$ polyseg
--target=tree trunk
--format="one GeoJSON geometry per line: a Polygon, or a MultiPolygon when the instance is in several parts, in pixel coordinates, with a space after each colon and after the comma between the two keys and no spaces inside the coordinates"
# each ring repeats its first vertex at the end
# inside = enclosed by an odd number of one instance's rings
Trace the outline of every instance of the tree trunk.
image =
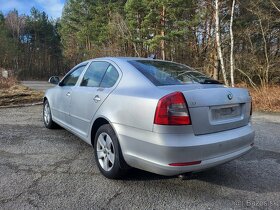
{"type": "Polygon", "coordinates": [[[217,47],[218,54],[221,66],[223,78],[225,83],[225,85],[229,85],[226,74],[224,62],[221,46],[220,35],[220,30],[219,9],[219,0],[215,0],[215,13],[216,21],[215,30],[217,47]]]}
{"type": "Polygon", "coordinates": [[[230,24],[230,38],[231,42],[230,55],[230,68],[231,82],[231,86],[233,87],[235,86],[234,77],[234,57],[233,53],[234,47],[234,39],[232,26],[233,26],[234,9],[235,7],[235,0],[233,0],[232,3],[231,15],[230,24]]]}
{"type": "Polygon", "coordinates": [[[267,85],[269,81],[269,76],[270,64],[269,55],[267,43],[265,31],[264,31],[261,19],[259,16],[259,21],[262,34],[264,45],[264,51],[266,62],[266,66],[264,78],[264,85],[267,85]]]}
{"type": "Polygon", "coordinates": [[[218,58],[217,57],[216,53],[215,51],[214,58],[214,66],[213,77],[215,80],[219,80],[219,65],[220,63],[218,58]]]}
{"type": "Polygon", "coordinates": [[[161,44],[161,52],[162,60],[165,60],[166,59],[165,50],[165,39],[164,41],[165,35],[165,10],[166,10],[165,6],[162,7],[161,18],[161,39],[162,37],[161,41],[160,46],[161,44]]]}

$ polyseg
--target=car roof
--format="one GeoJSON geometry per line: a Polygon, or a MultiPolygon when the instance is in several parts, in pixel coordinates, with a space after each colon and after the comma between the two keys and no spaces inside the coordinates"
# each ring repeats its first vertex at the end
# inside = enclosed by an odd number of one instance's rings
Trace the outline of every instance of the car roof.
{"type": "Polygon", "coordinates": [[[154,59],[150,58],[136,57],[98,57],[100,58],[96,58],[90,59],[86,61],[83,62],[85,62],[100,60],[104,60],[119,61],[123,61],[138,60],[153,60],[164,61],[162,60],[154,59]]]}

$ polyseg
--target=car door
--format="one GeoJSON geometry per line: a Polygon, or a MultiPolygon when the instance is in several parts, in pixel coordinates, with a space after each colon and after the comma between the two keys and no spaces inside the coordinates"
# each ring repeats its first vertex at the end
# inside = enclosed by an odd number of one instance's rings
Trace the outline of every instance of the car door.
{"type": "Polygon", "coordinates": [[[88,68],[84,74],[82,79],[80,85],[75,86],[72,91],[71,103],[70,116],[71,120],[71,124],[76,132],[86,138],[90,130],[91,120],[93,119],[94,115],[100,106],[106,98],[112,91],[116,85],[120,77],[120,71],[110,63],[103,61],[93,61],[88,68]]]}
{"type": "Polygon", "coordinates": [[[69,114],[71,99],[71,95],[72,89],[76,84],[78,80],[86,65],[81,65],[77,67],[76,67],[66,75],[56,88],[56,94],[54,94],[53,103],[52,102],[53,108],[53,117],[59,122],[69,126],[70,120],[69,114]]]}

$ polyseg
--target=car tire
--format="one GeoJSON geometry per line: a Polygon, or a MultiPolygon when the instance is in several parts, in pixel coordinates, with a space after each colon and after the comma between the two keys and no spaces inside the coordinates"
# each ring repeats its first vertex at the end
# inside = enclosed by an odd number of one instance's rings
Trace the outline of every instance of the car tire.
{"type": "Polygon", "coordinates": [[[44,101],[43,110],[43,119],[45,127],[49,129],[53,129],[58,127],[58,125],[52,120],[52,116],[50,106],[48,100],[46,100],[44,101]]]}
{"type": "Polygon", "coordinates": [[[128,167],[123,158],[122,153],[117,136],[114,131],[113,129],[109,124],[105,124],[100,127],[97,132],[95,136],[94,145],[93,144],[94,148],[95,159],[99,169],[102,174],[106,177],[110,179],[119,179],[125,176],[126,173],[129,167],[128,167]]]}

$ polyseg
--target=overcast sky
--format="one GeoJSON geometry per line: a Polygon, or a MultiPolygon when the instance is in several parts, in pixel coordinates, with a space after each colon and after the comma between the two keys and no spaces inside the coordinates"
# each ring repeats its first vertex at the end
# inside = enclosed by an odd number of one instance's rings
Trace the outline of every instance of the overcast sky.
{"type": "Polygon", "coordinates": [[[19,14],[30,14],[30,10],[33,6],[41,11],[45,11],[48,15],[50,18],[54,18],[55,19],[59,17],[61,17],[63,7],[65,0],[0,0],[0,11],[1,11],[6,15],[10,10],[17,9],[19,12],[19,14]]]}

